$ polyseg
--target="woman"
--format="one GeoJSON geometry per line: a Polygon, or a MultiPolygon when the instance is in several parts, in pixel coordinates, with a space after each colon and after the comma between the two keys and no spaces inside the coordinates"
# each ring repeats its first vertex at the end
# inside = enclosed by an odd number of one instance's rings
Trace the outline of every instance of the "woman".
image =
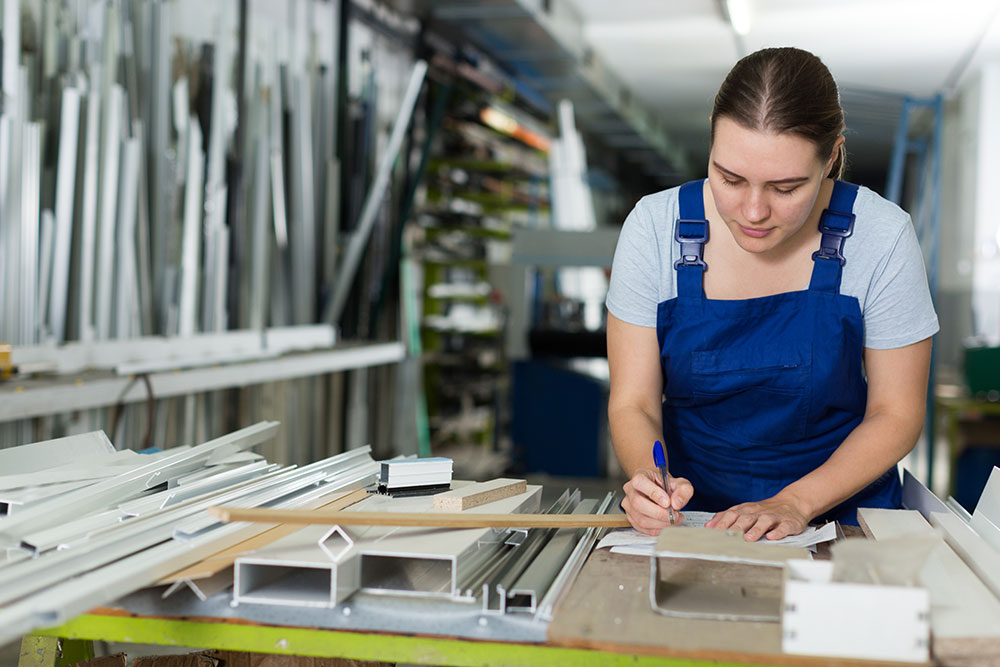
{"type": "Polygon", "coordinates": [[[814,519],[834,519],[855,525],[857,507],[899,507],[901,490],[896,464],[915,445],[923,422],[932,337],[938,328],[918,244],[908,214],[868,189],[839,182],[844,165],[844,117],[834,79],[818,57],[796,48],[762,49],[738,62],[719,89],[711,119],[711,147],[707,179],[644,197],[627,218],[617,246],[608,296],[608,357],[611,371],[610,426],[617,457],[629,477],[622,506],[635,529],[654,535],[670,523],[674,512],[685,508],[717,512],[707,526],[742,531],[749,542],[800,533],[814,519]],[[653,442],[666,443],[669,496],[653,463],[653,442]]]}

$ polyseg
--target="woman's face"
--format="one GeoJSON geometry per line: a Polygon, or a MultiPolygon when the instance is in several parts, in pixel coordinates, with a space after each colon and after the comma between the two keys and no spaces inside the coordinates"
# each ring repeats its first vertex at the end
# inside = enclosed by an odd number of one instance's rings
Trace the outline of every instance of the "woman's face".
{"type": "Polygon", "coordinates": [[[823,181],[830,170],[842,137],[827,162],[818,159],[815,144],[799,135],[788,133],[777,134],[748,129],[725,116],[716,121],[714,139],[709,162],[709,185],[718,213],[741,248],[751,253],[767,253],[781,246],[801,232],[814,207],[823,181]]]}

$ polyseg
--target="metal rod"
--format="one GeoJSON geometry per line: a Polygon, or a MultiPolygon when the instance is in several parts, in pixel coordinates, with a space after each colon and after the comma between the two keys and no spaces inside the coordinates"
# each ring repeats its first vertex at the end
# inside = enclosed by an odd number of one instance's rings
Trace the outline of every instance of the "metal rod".
{"type": "Polygon", "coordinates": [[[63,90],[61,109],[55,204],[55,241],[49,317],[53,334],[57,342],[65,341],[69,282],[69,275],[74,196],[76,177],[77,145],[80,109],[80,93],[77,89],[70,87],[63,90]]]}

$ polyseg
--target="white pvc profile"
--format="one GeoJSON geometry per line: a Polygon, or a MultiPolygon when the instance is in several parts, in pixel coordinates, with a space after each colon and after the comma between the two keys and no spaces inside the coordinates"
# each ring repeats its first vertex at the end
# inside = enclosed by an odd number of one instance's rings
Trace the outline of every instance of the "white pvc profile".
{"type": "Polygon", "coordinates": [[[995,549],[1000,551],[1000,468],[994,467],[981,494],[971,518],[970,525],[981,537],[995,549]]]}
{"type": "Polygon", "coordinates": [[[279,426],[277,422],[262,422],[127,472],[112,478],[69,493],[50,501],[40,503],[4,521],[0,529],[0,546],[7,546],[18,543],[27,531],[33,532],[69,521],[85,512],[102,510],[117,504],[124,498],[161,483],[167,474],[177,474],[197,468],[204,460],[221,451],[232,452],[249,448],[274,437],[279,426]]]}
{"type": "Polygon", "coordinates": [[[98,457],[115,453],[115,448],[102,430],[14,447],[0,449],[0,468],[5,474],[26,473],[44,470],[56,461],[63,463],[89,460],[93,457],[98,457]]]}
{"type": "MultiPolygon", "coordinates": [[[[38,273],[37,268],[38,259],[41,162],[41,123],[25,123],[22,145],[22,177],[20,259],[22,263],[20,292],[20,331],[19,340],[24,343],[34,343],[38,335],[37,290],[38,273]]],[[[4,258],[8,261],[14,258],[4,258]]]]}
{"type": "Polygon", "coordinates": [[[43,487],[32,487],[19,489],[0,491],[0,518],[8,517],[16,512],[20,512],[34,504],[49,500],[62,494],[90,485],[92,481],[79,481],[75,482],[68,482],[47,485],[43,487]]]}

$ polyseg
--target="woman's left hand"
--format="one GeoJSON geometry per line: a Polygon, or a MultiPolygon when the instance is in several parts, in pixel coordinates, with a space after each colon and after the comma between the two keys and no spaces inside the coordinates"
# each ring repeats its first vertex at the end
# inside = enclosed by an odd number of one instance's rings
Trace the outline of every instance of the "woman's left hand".
{"type": "Polygon", "coordinates": [[[769,540],[778,540],[790,535],[801,533],[808,525],[809,517],[791,500],[776,496],[762,501],[743,503],[718,513],[707,523],[705,527],[743,531],[746,541],[753,542],[765,537],[769,540]]]}

